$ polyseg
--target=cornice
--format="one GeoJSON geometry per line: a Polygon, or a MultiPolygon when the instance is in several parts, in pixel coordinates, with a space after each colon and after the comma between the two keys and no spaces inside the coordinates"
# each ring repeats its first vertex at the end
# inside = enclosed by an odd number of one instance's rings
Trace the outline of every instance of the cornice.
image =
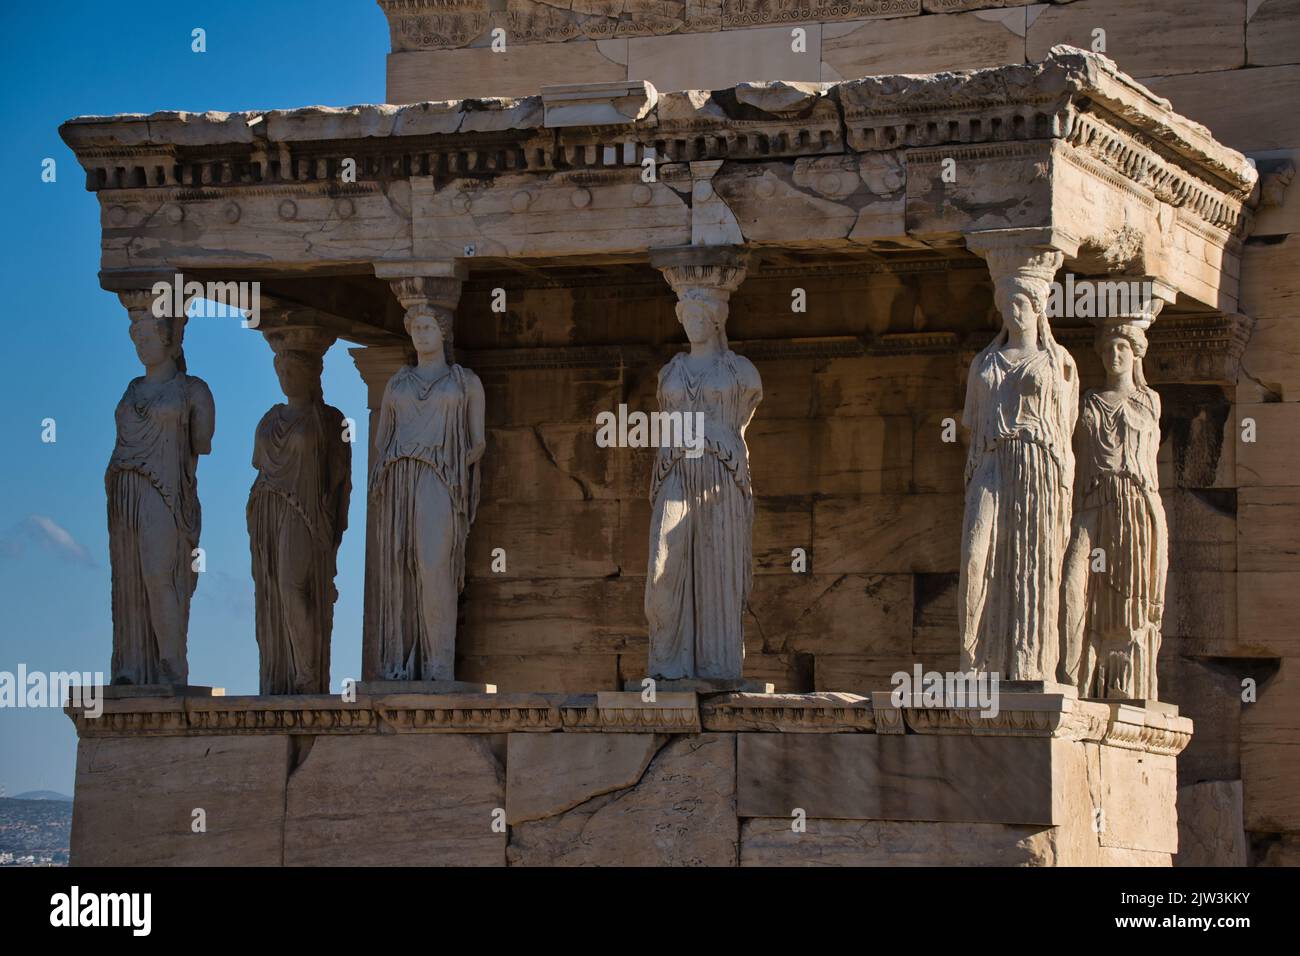
{"type": "Polygon", "coordinates": [[[768,96],[746,84],[728,90],[662,94],[640,119],[589,126],[547,127],[542,97],[232,113],[168,113],[77,118],[59,129],[87,171],[87,187],[104,195],[130,190],[290,188],[337,183],[343,160],[354,159],[359,183],[429,177],[439,186],[453,179],[485,180],[517,173],[610,176],[652,155],[664,162],[724,161],[742,163],[891,151],[918,167],[947,156],[1014,158],[1041,152],[1045,143],[1062,141],[1068,158],[1114,185],[1170,204],[1209,230],[1235,231],[1257,177],[1242,155],[1213,142],[1204,128],[1174,113],[1168,104],[1122,74],[1103,56],[1057,47],[1043,63],[921,76],[884,76],[818,86],[796,97],[768,96]]]}

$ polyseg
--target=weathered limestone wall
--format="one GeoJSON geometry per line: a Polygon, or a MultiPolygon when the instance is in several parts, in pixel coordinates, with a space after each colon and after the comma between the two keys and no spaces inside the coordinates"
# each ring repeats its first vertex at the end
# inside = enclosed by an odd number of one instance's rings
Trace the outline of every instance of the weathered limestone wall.
{"type": "Polygon", "coordinates": [[[394,103],[491,95],[528,95],[549,84],[649,79],[659,90],[718,89],[744,81],[776,79],[830,82],[870,75],[990,67],[1041,59],[1055,43],[1094,49],[1094,30],[1105,30],[1105,52],[1133,76],[1151,78],[1151,85],[1193,118],[1200,118],[1190,104],[1219,115],[1227,125],[1215,132],[1225,143],[1244,138],[1274,144],[1249,148],[1290,148],[1298,120],[1275,107],[1297,92],[1297,10],[1295,0],[1156,0],[1137,4],[1122,0],[1053,0],[1049,4],[1016,0],[857,0],[848,4],[814,0],[790,6],[767,0],[623,0],[614,4],[584,0],[511,0],[504,11],[490,12],[488,0],[384,3],[389,15],[393,50],[388,59],[388,99],[394,103]],[[803,52],[792,50],[792,28],[804,30],[803,52]],[[503,30],[504,52],[492,51],[493,30],[503,30]],[[1261,69],[1248,75],[1236,72],[1247,66],[1261,69]],[[1217,82],[1196,78],[1218,72],[1217,82]]]}
{"type": "Polygon", "coordinates": [[[832,81],[875,74],[936,72],[954,67],[990,67],[1025,61],[1029,21],[1038,8],[1019,0],[855,0],[845,3],[816,0],[791,5],[768,0],[620,0],[614,4],[587,0],[511,0],[504,11],[490,12],[488,0],[462,0],[458,3],[383,3],[389,15],[393,51],[388,58],[388,98],[393,103],[487,95],[527,95],[547,84],[649,79],[659,90],[717,89],[757,79],[832,81]],[[503,31],[504,51],[492,50],[493,30],[503,31]],[[799,44],[791,34],[802,30],[799,44]]]}
{"type": "MultiPolygon", "coordinates": [[[[959,268],[923,276],[851,274],[755,277],[734,296],[728,336],[759,367],[765,395],[747,435],[756,490],[755,581],[746,623],[746,676],[775,682],[778,691],[869,690],[889,686],[889,674],[918,660],[943,669],[958,662],[953,607],[961,514],[962,446],[941,442],[941,418],[960,415],[961,361],[955,349],[908,348],[908,341],[866,352],[861,338],[910,328],[942,300],[967,324],[983,326],[990,296],[983,268],[959,268]],[[808,312],[791,313],[791,290],[807,291],[808,312]],[[794,548],[808,552],[808,573],[792,573],[794,548]]],[[[485,386],[491,455],[485,457],[482,501],[471,542],[457,672],[467,679],[495,682],[501,690],[612,690],[644,675],[647,649],[643,594],[648,542],[650,451],[595,447],[596,413],[618,409],[654,411],[657,370],[683,339],[669,288],[648,270],[630,282],[550,289],[507,287],[507,313],[489,314],[490,288],[473,285],[463,295],[457,336],[485,386]],[[507,552],[507,573],[491,572],[491,552],[500,546],[507,552]],[[546,367],[567,360],[579,367],[546,367]]]]}
{"type": "MultiPolygon", "coordinates": [[[[1255,319],[1255,330],[1244,355],[1242,380],[1227,396],[1219,455],[1179,482],[1187,491],[1178,506],[1166,495],[1170,519],[1199,527],[1202,544],[1172,556],[1183,563],[1176,578],[1171,572],[1168,607],[1181,606],[1183,625],[1164,665],[1170,696],[1205,732],[1180,760],[1180,815],[1187,844],[1208,847],[1201,861],[1300,864],[1300,649],[1294,624],[1300,609],[1300,551],[1295,544],[1300,502],[1296,439],[1300,434],[1300,236],[1300,192],[1290,189],[1281,204],[1265,198],[1243,256],[1240,310],[1255,319]],[[1258,680],[1258,701],[1241,704],[1242,678],[1258,680]],[[1241,441],[1243,419],[1256,421],[1257,441],[1241,441]],[[1242,813],[1246,839],[1223,823],[1242,813]]],[[[1300,154],[1300,1],[1286,0],[1240,3],[1156,3],[1125,11],[1130,5],[1085,0],[1047,13],[1066,30],[1081,31],[1087,19],[1113,7],[1110,56],[1186,116],[1207,125],[1218,140],[1253,157],[1266,175],[1300,154]],[[1140,41],[1120,45],[1144,23],[1152,27],[1140,41]],[[1159,26],[1148,19],[1163,10],[1159,26]]],[[[1059,31],[1043,42],[1078,41],[1059,31]]]]}
{"type": "Polygon", "coordinates": [[[71,849],[73,865],[711,865],[1168,865],[1180,839],[1174,812],[1176,754],[1187,742],[1191,722],[1162,711],[1078,701],[1052,694],[1004,694],[1000,720],[955,710],[913,711],[850,695],[663,695],[658,706],[641,705],[636,695],[373,696],[346,705],[336,697],[142,699],[107,702],[105,716],[92,721],[70,709],[81,735],[71,849]]]}

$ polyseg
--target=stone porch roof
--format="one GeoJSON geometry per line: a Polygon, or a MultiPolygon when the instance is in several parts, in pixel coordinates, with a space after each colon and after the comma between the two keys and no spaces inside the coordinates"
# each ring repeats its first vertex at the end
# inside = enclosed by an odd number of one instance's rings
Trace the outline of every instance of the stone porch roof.
{"type": "Polygon", "coordinates": [[[938,74],[881,76],[833,84],[747,83],[726,90],[659,94],[647,83],[551,87],[532,97],[225,113],[164,112],[70,119],[60,129],[102,203],[104,284],[113,289],[136,273],[180,268],[370,274],[374,263],[479,258],[555,262],[643,260],[649,249],[679,245],[741,245],[884,258],[966,255],[965,238],[976,232],[1031,229],[1066,253],[1067,266],[1083,274],[1152,275],[1203,309],[1235,311],[1240,238],[1247,232],[1257,177],[1249,162],[1098,55],[1059,46],[1042,63],[938,74]],[[654,182],[643,182],[643,161],[652,155],[658,163],[654,182]],[[340,177],[348,159],[356,163],[355,183],[340,177]],[[941,171],[950,159],[959,173],[946,183],[941,171]]]}

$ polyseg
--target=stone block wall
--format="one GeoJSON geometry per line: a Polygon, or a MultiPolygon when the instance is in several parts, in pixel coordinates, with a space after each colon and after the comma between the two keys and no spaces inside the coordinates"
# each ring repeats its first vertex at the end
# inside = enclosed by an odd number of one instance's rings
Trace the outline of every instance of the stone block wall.
{"type": "MultiPolygon", "coordinates": [[[[756,275],[733,298],[728,334],[735,348],[756,362],[765,395],[747,434],[755,489],[754,582],[746,618],[746,675],[775,683],[777,691],[846,690],[865,692],[890,686],[889,675],[917,661],[938,670],[956,667],[955,589],[962,504],[963,445],[942,441],[942,420],[960,417],[964,371],[954,332],[914,341],[908,331],[943,298],[953,304],[945,319],[986,330],[989,294],[984,270],[963,266],[909,277],[863,269],[832,275],[756,275]],[[794,288],[805,289],[807,312],[789,310],[794,288]],[[795,548],[806,553],[807,572],[794,573],[795,548]]],[[[650,450],[596,447],[596,414],[626,404],[630,411],[655,411],[657,371],[682,344],[673,295],[661,277],[647,269],[619,281],[552,289],[499,278],[508,306],[504,316],[489,313],[492,282],[469,284],[462,296],[456,335],[462,358],[484,381],[491,455],[484,458],[482,502],[470,540],[463,622],[458,638],[458,676],[496,683],[502,691],[612,690],[645,675],[647,639],[643,600],[648,552],[650,450]],[[506,550],[506,573],[492,571],[492,551],[506,550]]]]}
{"type": "Polygon", "coordinates": [[[1232,144],[1234,132],[1255,142],[1251,148],[1286,149],[1292,146],[1295,117],[1271,114],[1267,125],[1252,122],[1258,110],[1270,111],[1296,91],[1296,0],[1158,0],[1137,4],[1122,0],[856,0],[848,3],[808,0],[792,5],[768,0],[626,0],[614,4],[589,0],[511,0],[502,11],[486,0],[436,4],[404,1],[387,5],[393,49],[388,61],[388,99],[395,103],[492,95],[517,96],[537,93],[542,85],[648,79],[661,91],[722,88],[746,81],[778,79],[829,82],[870,75],[982,68],[1043,59],[1053,45],[1064,43],[1108,54],[1125,70],[1174,100],[1194,99],[1229,123],[1215,135],[1232,144]],[[1195,79],[1208,73],[1228,74],[1212,84],[1195,79]],[[1260,71],[1238,76],[1242,67],[1260,71]]]}
{"type": "Polygon", "coordinates": [[[902,711],[855,695],[664,695],[659,706],[644,706],[636,694],[505,694],[448,696],[396,695],[343,702],[337,697],[143,699],[107,702],[104,716],[92,719],[70,708],[80,735],[71,853],[72,865],[415,866],[1168,865],[1180,839],[1174,812],[1176,755],[1189,738],[1190,722],[1162,711],[1083,702],[1053,694],[1005,694],[1001,717],[985,719],[960,710],[902,711]]]}
{"type": "MultiPolygon", "coordinates": [[[[966,363],[994,332],[987,275],[978,261],[912,273],[860,267],[827,274],[775,268],[756,271],[735,296],[728,330],[735,348],[753,359],[764,381],[764,398],[748,433],[756,498],[754,586],[746,619],[746,674],[775,683],[778,692],[880,690],[899,669],[957,667],[955,607],[965,447],[942,441],[942,421],[960,417],[966,363]],[[808,573],[792,572],[794,548],[807,549],[808,573]],[[806,292],[807,312],[789,310],[794,287],[806,292]]],[[[549,286],[503,275],[469,284],[462,297],[457,334],[462,357],[484,380],[492,455],[486,456],[481,510],[472,535],[457,667],[464,679],[494,682],[504,691],[616,689],[645,675],[646,633],[642,602],[647,556],[649,452],[595,447],[595,414],[626,403],[630,410],[654,410],[657,371],[683,340],[668,286],[649,269],[610,281],[549,286]],[[506,288],[507,312],[500,316],[489,309],[493,288],[506,288]],[[493,549],[507,551],[507,573],[491,572],[493,549]]],[[[1218,384],[1157,384],[1165,407],[1162,484],[1172,543],[1163,673],[1164,692],[1203,728],[1181,760],[1184,786],[1240,782],[1245,724],[1240,679],[1272,673],[1263,647],[1238,650],[1236,585],[1238,542],[1232,390],[1218,384]]],[[[1217,799],[1199,799],[1189,790],[1188,825],[1245,838],[1242,823],[1217,799]]],[[[1100,383],[1101,367],[1085,336],[1069,339],[1086,388],[1100,383]]],[[[1146,359],[1150,369],[1164,360],[1158,340],[1146,359]]]]}

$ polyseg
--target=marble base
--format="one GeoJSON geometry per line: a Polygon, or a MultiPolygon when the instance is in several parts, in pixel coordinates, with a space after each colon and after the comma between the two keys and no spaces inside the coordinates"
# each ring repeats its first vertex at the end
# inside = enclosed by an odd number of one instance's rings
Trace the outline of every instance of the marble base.
{"type": "Polygon", "coordinates": [[[356,689],[358,694],[369,695],[402,694],[467,694],[482,693],[493,694],[497,692],[496,685],[492,684],[451,680],[418,681],[380,680],[357,682],[356,689]]]}
{"type": "MultiPolygon", "coordinates": [[[[774,692],[774,684],[762,681],[745,679],[727,680],[703,679],[656,679],[655,685],[657,693],[667,693],[680,692],[704,694],[727,693],[749,693],[770,694],[774,692]]],[[[641,680],[629,680],[624,683],[624,691],[640,693],[643,689],[641,680]]]]}
{"type": "Polygon", "coordinates": [[[225,695],[224,688],[197,685],[159,684],[136,685],[128,684],[114,684],[112,685],[89,685],[72,692],[67,706],[76,706],[76,694],[107,700],[120,700],[146,698],[194,697],[220,697],[225,695]]]}
{"type": "Polygon", "coordinates": [[[1179,716],[1179,709],[1177,705],[1167,702],[1142,699],[1086,698],[1081,698],[1085,701],[1109,705],[1113,707],[1120,706],[1134,707],[1143,710],[1174,716],[1179,716]]]}
{"type": "Polygon", "coordinates": [[[1000,693],[1037,694],[1059,695],[1071,699],[1079,699],[1078,691],[1075,686],[1054,681],[1034,680],[999,680],[998,687],[1000,693]]]}
{"type": "Polygon", "coordinates": [[[819,865],[1168,865],[1178,846],[1176,756],[1191,738],[1191,721],[1155,710],[1048,695],[1007,694],[997,718],[972,720],[968,709],[878,707],[871,699],[851,694],[713,695],[662,692],[651,705],[633,691],[586,694],[389,695],[342,703],[337,695],[107,701],[97,720],[71,709],[80,738],[71,849],[73,865],[819,865]],[[196,805],[207,808],[213,839],[195,840],[188,815],[196,805]],[[503,807],[510,827],[504,833],[483,823],[503,807]]]}

